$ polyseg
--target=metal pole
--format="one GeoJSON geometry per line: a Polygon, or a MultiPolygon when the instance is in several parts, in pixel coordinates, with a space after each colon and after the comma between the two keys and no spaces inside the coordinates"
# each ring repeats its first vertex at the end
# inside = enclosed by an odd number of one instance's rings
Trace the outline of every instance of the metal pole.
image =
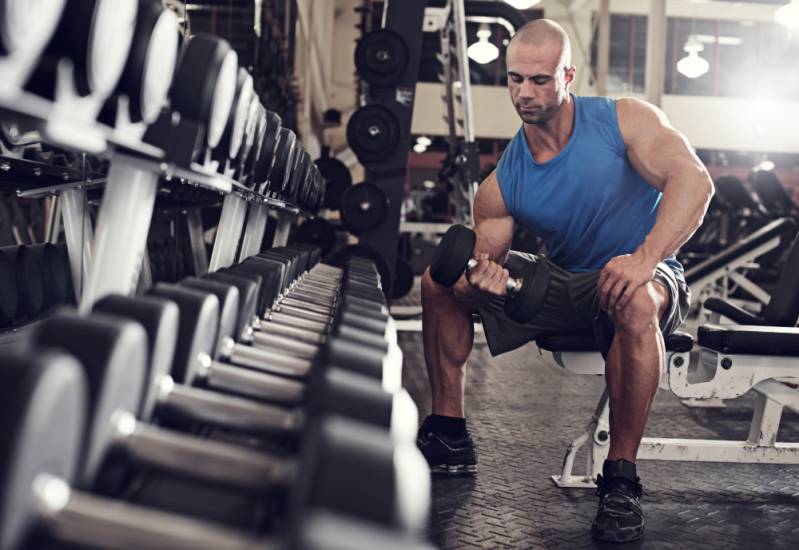
{"type": "Polygon", "coordinates": [[[235,194],[230,194],[225,197],[210,262],[208,269],[212,272],[231,265],[235,262],[236,254],[244,225],[247,203],[240,197],[235,194]]]}
{"type": "Polygon", "coordinates": [[[85,190],[80,187],[62,192],[60,201],[66,242],[71,269],[76,301],[80,302],[84,285],[84,274],[89,272],[92,262],[92,245],[93,239],[91,223],[88,213],[85,190]]]}
{"type": "Polygon", "coordinates": [[[189,239],[191,248],[195,275],[203,275],[208,273],[208,261],[203,232],[201,213],[199,209],[191,209],[185,213],[187,223],[189,239]]]}
{"type": "Polygon", "coordinates": [[[466,142],[475,142],[475,135],[472,106],[471,103],[471,90],[467,48],[468,48],[466,30],[464,0],[452,0],[458,58],[459,73],[461,85],[461,93],[464,121],[464,136],[466,142]]]}
{"type": "Polygon", "coordinates": [[[87,312],[96,300],[113,293],[129,295],[135,292],[142,265],[142,261],[154,207],[159,175],[148,166],[143,166],[136,159],[118,154],[112,160],[102,203],[98,216],[94,249],[94,259],[80,303],[80,311],[87,312]]]}
{"type": "Polygon", "coordinates": [[[250,205],[246,227],[239,257],[240,262],[260,252],[265,232],[268,215],[268,205],[261,203],[251,203],[250,205]]]}
{"type": "Polygon", "coordinates": [[[611,23],[610,14],[610,0],[600,0],[598,19],[598,38],[597,61],[596,88],[597,95],[602,96],[607,95],[607,83],[609,71],[610,43],[610,27],[611,23]]]}
{"type": "Polygon", "coordinates": [[[277,211],[277,225],[274,236],[272,246],[275,247],[285,246],[288,242],[289,234],[294,215],[286,211],[277,211]]]}
{"type": "Polygon", "coordinates": [[[650,9],[647,26],[647,43],[645,73],[645,89],[647,101],[657,106],[661,105],[662,100],[665,70],[664,53],[666,46],[666,29],[667,25],[666,8],[666,0],[650,0],[650,9]]]}

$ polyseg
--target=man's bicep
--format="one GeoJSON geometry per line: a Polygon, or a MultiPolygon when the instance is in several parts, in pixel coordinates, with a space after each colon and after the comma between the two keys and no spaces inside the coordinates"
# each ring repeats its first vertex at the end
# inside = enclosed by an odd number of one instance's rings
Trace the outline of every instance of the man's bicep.
{"type": "Polygon", "coordinates": [[[507,209],[499,187],[499,182],[494,171],[481,185],[476,195],[474,204],[475,232],[477,236],[477,241],[475,245],[475,253],[487,253],[495,261],[503,264],[512,241],[514,225],[514,221],[507,209]]]}

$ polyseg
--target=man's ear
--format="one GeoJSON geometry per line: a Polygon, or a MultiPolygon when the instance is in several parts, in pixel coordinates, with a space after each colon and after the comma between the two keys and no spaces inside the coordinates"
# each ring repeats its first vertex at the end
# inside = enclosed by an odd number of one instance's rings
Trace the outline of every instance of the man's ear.
{"type": "Polygon", "coordinates": [[[576,72],[576,67],[574,66],[569,66],[564,69],[565,75],[565,83],[568,84],[572,83],[574,80],[576,72]]]}

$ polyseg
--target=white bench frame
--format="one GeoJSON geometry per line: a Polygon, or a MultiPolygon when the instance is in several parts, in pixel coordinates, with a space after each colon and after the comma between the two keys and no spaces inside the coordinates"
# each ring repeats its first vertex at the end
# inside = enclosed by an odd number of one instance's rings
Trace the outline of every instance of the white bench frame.
{"type": "MultiPolygon", "coordinates": [[[[744,441],[643,437],[637,456],[638,460],[792,464],[799,464],[799,443],[786,443],[776,442],[783,408],[787,407],[799,413],[799,392],[782,382],[799,379],[799,357],[736,355],[722,354],[702,347],[696,367],[690,370],[690,352],[668,352],[659,387],[670,391],[680,398],[689,398],[700,402],[739,397],[752,389],[757,393],[748,437],[744,441]]],[[[585,431],[567,447],[561,474],[550,476],[558,487],[592,488],[607,456],[610,444],[608,391],[605,387],[585,431]],[[573,471],[576,453],[588,443],[585,474],[576,476],[573,471]]],[[[599,352],[572,352],[551,352],[555,362],[575,374],[604,375],[604,360],[599,352]]]]}

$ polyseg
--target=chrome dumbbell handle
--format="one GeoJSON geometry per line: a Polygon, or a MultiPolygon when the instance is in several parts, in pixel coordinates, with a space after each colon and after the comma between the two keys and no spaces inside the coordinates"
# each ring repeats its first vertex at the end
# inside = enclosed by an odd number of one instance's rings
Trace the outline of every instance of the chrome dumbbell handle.
{"type": "MultiPolygon", "coordinates": [[[[518,291],[521,287],[521,281],[514,278],[510,277],[507,282],[506,287],[508,292],[514,292],[518,291]]],[[[467,270],[473,269],[477,265],[478,261],[472,258],[467,263],[467,270]]]]}

